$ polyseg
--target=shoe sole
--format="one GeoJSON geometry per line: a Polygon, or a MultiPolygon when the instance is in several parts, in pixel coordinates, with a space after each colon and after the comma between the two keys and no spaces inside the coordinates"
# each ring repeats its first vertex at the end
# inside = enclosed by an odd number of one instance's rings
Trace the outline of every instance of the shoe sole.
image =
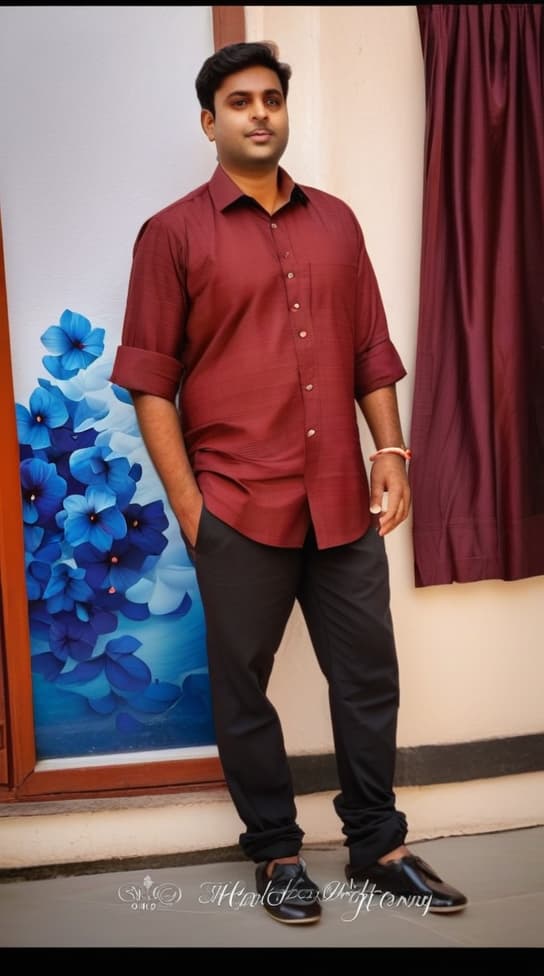
{"type": "Polygon", "coordinates": [[[438,914],[450,914],[462,911],[467,908],[469,903],[462,904],[464,905],[449,907],[445,907],[429,908],[429,913],[438,914]]]}
{"type": "Polygon", "coordinates": [[[281,924],[294,925],[309,924],[313,924],[321,920],[321,915],[312,918],[298,919],[284,919],[280,918],[276,915],[271,912],[265,907],[265,910],[270,917],[281,924]]]}

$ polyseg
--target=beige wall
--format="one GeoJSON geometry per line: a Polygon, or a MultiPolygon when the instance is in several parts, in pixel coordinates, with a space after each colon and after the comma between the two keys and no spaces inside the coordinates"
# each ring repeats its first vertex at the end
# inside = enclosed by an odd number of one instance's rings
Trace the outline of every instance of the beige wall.
{"type": "MultiPolygon", "coordinates": [[[[352,205],[361,222],[382,291],[392,336],[410,374],[397,389],[405,434],[409,436],[416,342],[424,122],[424,79],[416,7],[347,6],[246,6],[247,40],[270,39],[279,44],[281,58],[293,66],[289,106],[292,136],[283,163],[296,180],[336,193],[352,205]]],[[[542,732],[544,673],[542,630],[544,602],[543,577],[514,582],[490,581],[415,589],[413,575],[411,522],[407,522],[386,540],[390,561],[393,609],[401,673],[400,746],[451,742],[542,732]]],[[[328,751],[332,745],[325,684],[315,662],[298,608],[289,625],[272,679],[271,694],[282,715],[287,747],[291,753],[328,751]]],[[[365,427],[360,428],[366,457],[371,446],[365,427]]]]}

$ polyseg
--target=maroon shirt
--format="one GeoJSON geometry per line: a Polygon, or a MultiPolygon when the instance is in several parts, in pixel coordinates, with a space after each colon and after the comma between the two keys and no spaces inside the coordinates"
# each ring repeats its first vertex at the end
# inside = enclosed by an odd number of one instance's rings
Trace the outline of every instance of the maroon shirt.
{"type": "Polygon", "coordinates": [[[320,549],[359,539],[370,524],[368,483],[361,450],[355,401],[379,388],[393,384],[407,374],[390,337],[378,287],[356,216],[343,201],[318,189],[296,185],[281,168],[279,177],[290,201],[271,217],[255,200],[243,194],[219,165],[210,181],[154,215],[141,228],[135,244],[122,337],[110,380],[123,387],[178,401],[186,449],[207,509],[244,535],[261,543],[284,547],[301,547],[311,520],[320,549]]]}

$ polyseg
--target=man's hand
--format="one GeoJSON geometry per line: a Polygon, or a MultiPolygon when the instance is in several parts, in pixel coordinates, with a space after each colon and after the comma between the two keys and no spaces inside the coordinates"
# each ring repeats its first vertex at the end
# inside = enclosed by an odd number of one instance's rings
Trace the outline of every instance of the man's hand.
{"type": "Polygon", "coordinates": [[[406,519],[410,511],[411,494],[404,459],[398,455],[392,454],[379,455],[372,465],[370,481],[371,494],[370,499],[370,509],[373,514],[381,513],[378,520],[379,524],[378,534],[383,537],[390,532],[406,519]],[[383,495],[387,491],[387,508],[383,509],[383,495]]]}
{"type": "Polygon", "coordinates": [[[195,493],[191,505],[175,512],[177,518],[182,531],[192,548],[195,546],[198,534],[198,530],[203,506],[203,496],[199,493],[195,493]]]}

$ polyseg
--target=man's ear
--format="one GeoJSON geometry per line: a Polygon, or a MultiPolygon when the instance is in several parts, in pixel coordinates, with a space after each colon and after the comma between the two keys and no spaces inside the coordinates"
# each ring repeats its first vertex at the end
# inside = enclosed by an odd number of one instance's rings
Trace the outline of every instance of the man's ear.
{"type": "Polygon", "coordinates": [[[215,120],[213,115],[208,109],[203,109],[201,112],[201,126],[204,133],[211,142],[215,141],[215,120]]]}

